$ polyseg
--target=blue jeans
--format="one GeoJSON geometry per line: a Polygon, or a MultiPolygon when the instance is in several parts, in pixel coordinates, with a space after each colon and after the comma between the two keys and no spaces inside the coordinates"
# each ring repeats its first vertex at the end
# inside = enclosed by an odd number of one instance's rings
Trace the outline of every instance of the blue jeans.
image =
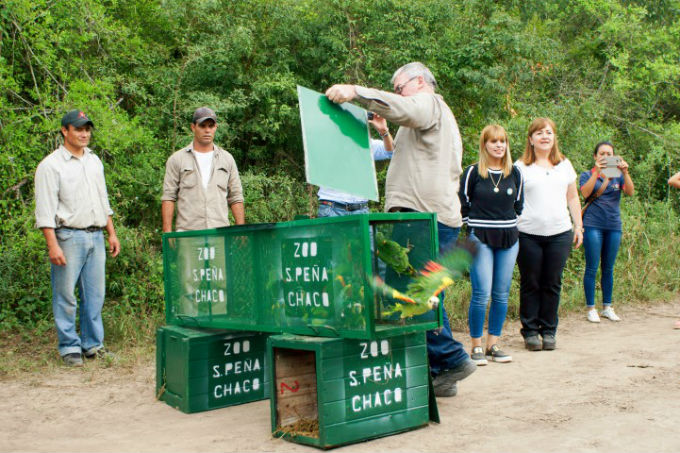
{"type": "Polygon", "coordinates": [[[584,248],[586,267],[584,274],[583,281],[586,303],[588,307],[594,307],[595,303],[595,286],[597,271],[601,261],[601,283],[603,303],[604,306],[611,305],[613,286],[613,271],[622,235],[622,231],[598,229],[600,228],[585,227],[584,236],[584,248]]]}
{"type": "Polygon", "coordinates": [[[53,311],[58,337],[58,347],[60,355],[75,353],[103,347],[104,331],[101,315],[105,293],[105,265],[106,253],[103,232],[91,232],[62,228],[55,231],[57,239],[66,259],[66,265],[62,266],[51,265],[52,303],[53,311]],[[75,286],[78,286],[80,298],[80,338],[76,330],[76,313],[78,305],[75,295],[75,286]]]}
{"type": "Polygon", "coordinates": [[[470,269],[470,275],[472,287],[472,292],[469,309],[468,318],[471,338],[481,338],[483,333],[487,302],[491,295],[491,303],[489,311],[488,334],[495,336],[500,336],[507,311],[508,298],[512,280],[513,271],[519,249],[519,242],[508,248],[493,248],[482,242],[471,232],[468,238],[477,246],[477,253],[470,269]]]}
{"type": "MultiPolygon", "coordinates": [[[[455,368],[465,362],[469,357],[462,344],[453,338],[446,310],[442,304],[443,318],[443,323],[441,331],[427,331],[427,346],[431,372],[435,376],[442,371],[455,368]]],[[[439,248],[439,253],[442,254],[455,245],[460,229],[447,226],[438,222],[439,248]]]]}
{"type": "Polygon", "coordinates": [[[336,205],[332,206],[323,204],[319,204],[317,217],[330,217],[343,216],[357,214],[369,214],[369,208],[367,207],[359,210],[349,211],[336,205]]]}

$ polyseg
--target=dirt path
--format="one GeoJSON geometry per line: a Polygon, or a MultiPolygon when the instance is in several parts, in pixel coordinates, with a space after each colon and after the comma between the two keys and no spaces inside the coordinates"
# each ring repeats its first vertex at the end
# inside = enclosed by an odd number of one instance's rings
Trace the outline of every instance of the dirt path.
{"type": "MultiPolygon", "coordinates": [[[[633,451],[680,451],[680,331],[672,329],[673,321],[680,313],[680,301],[644,306],[618,308],[624,322],[614,323],[604,319],[600,325],[586,323],[582,316],[573,315],[562,321],[558,334],[558,350],[551,352],[525,352],[516,323],[512,323],[503,344],[515,361],[510,364],[489,364],[461,383],[458,397],[438,400],[442,423],[406,433],[354,445],[334,451],[477,451],[481,452],[572,451],[622,452],[633,451]]],[[[0,382],[0,451],[123,451],[127,452],[214,451],[319,451],[311,448],[271,438],[269,403],[264,401],[202,413],[186,415],[154,399],[154,363],[130,369],[59,370],[0,382]]]]}

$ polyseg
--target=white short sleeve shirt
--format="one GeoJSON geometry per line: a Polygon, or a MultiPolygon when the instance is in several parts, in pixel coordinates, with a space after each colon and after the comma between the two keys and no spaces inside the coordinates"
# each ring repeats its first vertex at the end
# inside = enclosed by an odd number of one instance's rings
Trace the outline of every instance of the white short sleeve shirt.
{"type": "Polygon", "coordinates": [[[544,236],[550,236],[563,233],[573,228],[567,205],[567,189],[570,183],[575,183],[577,175],[570,161],[566,158],[551,170],[534,164],[528,166],[521,161],[516,162],[516,166],[521,170],[524,180],[524,209],[518,221],[518,228],[520,232],[530,234],[544,236]]]}

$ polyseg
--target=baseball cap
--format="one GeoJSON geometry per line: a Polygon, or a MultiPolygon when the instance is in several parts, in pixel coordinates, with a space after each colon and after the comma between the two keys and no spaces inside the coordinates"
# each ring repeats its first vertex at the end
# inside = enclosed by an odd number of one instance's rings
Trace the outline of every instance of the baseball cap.
{"type": "Polygon", "coordinates": [[[207,107],[201,107],[196,109],[193,115],[192,122],[196,124],[200,124],[206,120],[211,119],[217,123],[217,118],[215,112],[211,109],[207,107]]]}
{"type": "Polygon", "coordinates": [[[70,111],[63,116],[61,120],[61,125],[64,127],[68,127],[68,125],[72,125],[75,127],[80,127],[86,124],[90,124],[90,126],[94,128],[94,124],[85,113],[81,110],[76,110],[70,111]]]}

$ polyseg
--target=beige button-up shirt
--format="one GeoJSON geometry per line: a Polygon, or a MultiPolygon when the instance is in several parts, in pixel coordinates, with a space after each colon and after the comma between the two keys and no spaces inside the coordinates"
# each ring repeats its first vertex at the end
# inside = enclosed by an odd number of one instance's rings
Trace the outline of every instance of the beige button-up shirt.
{"type": "Polygon", "coordinates": [[[61,227],[84,228],[93,226],[105,227],[109,216],[113,214],[109,203],[105,181],[103,164],[100,160],[89,148],[85,148],[83,156],[79,158],[70,153],[63,145],[42,160],[37,168],[35,176],[35,206],[36,228],[57,228],[61,227]]]}
{"type": "Polygon", "coordinates": [[[378,90],[355,86],[358,96],[355,100],[369,110],[375,112],[390,121],[401,125],[394,139],[395,147],[386,178],[386,196],[385,207],[386,211],[394,207],[410,208],[420,212],[435,212],[439,222],[451,227],[460,227],[462,223],[459,199],[457,195],[462,167],[462,142],[455,116],[439,94],[421,93],[411,96],[402,96],[378,90]]]}
{"type": "Polygon", "coordinates": [[[192,152],[192,144],[173,154],[167,161],[163,188],[162,201],[172,201],[177,203],[176,231],[185,231],[223,227],[229,225],[229,206],[234,203],[243,202],[243,191],[237,167],[232,155],[215,145],[211,173],[207,188],[203,187],[198,163],[192,152]]]}

